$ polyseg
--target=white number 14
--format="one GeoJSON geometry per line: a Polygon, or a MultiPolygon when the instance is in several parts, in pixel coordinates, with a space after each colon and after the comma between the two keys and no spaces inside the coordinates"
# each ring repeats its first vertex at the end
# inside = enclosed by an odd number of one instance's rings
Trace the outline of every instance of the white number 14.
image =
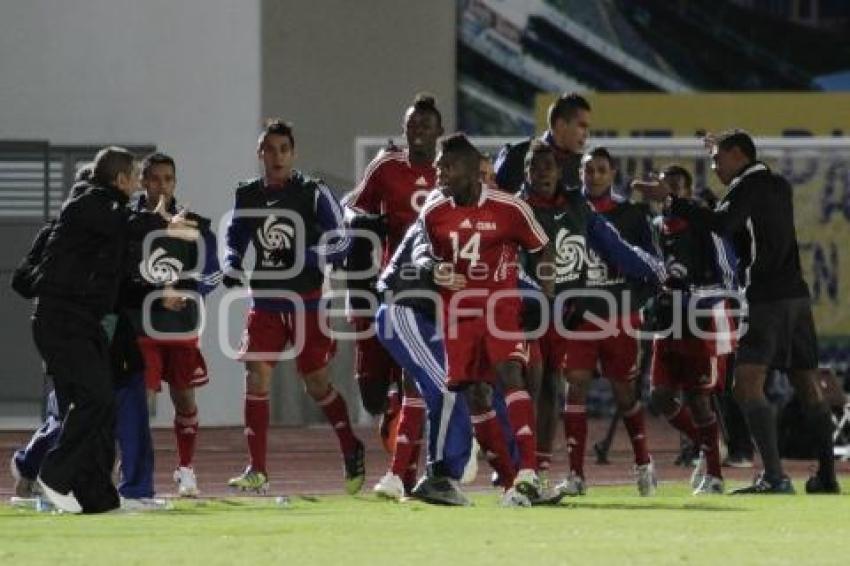
{"type": "Polygon", "coordinates": [[[455,262],[459,259],[463,259],[468,261],[473,264],[478,263],[480,256],[480,246],[481,234],[478,232],[473,233],[470,237],[464,244],[461,249],[458,232],[451,231],[449,234],[452,244],[455,262]]]}

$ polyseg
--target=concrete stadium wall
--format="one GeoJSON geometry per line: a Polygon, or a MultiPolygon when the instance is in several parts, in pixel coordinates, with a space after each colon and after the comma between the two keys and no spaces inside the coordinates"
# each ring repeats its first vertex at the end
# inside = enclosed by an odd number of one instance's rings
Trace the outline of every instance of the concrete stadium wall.
{"type": "MultiPolygon", "coordinates": [[[[380,135],[401,130],[401,114],[415,93],[424,89],[437,95],[447,131],[455,125],[455,0],[416,3],[378,0],[302,2],[295,0],[145,0],[86,0],[79,2],[32,0],[25,2],[2,1],[0,17],[0,139],[45,139],[54,144],[153,144],[178,160],[178,196],[199,212],[217,219],[231,207],[234,182],[257,173],[255,147],[257,132],[263,116],[280,115],[295,122],[299,168],[325,178],[340,195],[354,186],[354,140],[357,135],[380,135]]],[[[212,382],[199,393],[202,425],[233,425],[242,423],[242,366],[223,354],[217,344],[221,323],[217,312],[222,290],[211,298],[204,347],[212,382]]],[[[273,422],[290,425],[323,421],[311,402],[305,397],[289,363],[283,363],[274,384],[273,422]]],[[[341,343],[331,370],[356,420],[365,421],[353,379],[351,344],[341,343]]],[[[0,326],[0,343],[29,331],[24,307],[15,321],[0,326]]],[[[155,424],[169,426],[172,413],[167,395],[160,395],[155,424]]],[[[244,318],[236,315],[225,329],[235,346],[244,318]]],[[[41,377],[11,375],[0,368],[0,418],[3,413],[2,382],[41,377]]],[[[2,293],[2,301],[18,299],[2,293]]]]}
{"type": "MultiPolygon", "coordinates": [[[[32,0],[17,2],[3,0],[0,15],[0,139],[45,139],[55,144],[153,144],[176,157],[178,164],[178,197],[202,213],[217,219],[232,205],[232,188],[238,179],[256,174],[255,140],[260,118],[260,0],[145,0],[91,0],[68,2],[61,0],[32,0]]],[[[203,424],[236,424],[242,420],[242,388],[240,365],[222,355],[216,344],[218,317],[212,316],[204,343],[212,382],[200,394],[203,424]]],[[[21,320],[0,324],[0,344],[16,334],[30,335],[25,314],[21,320]]],[[[172,411],[166,394],[160,396],[158,423],[170,423],[172,411]]],[[[0,379],[42,379],[38,376],[4,375],[0,367],[0,379]]],[[[238,337],[242,322],[236,319],[228,329],[238,337]]],[[[21,299],[3,293],[3,301],[21,299]]]]}

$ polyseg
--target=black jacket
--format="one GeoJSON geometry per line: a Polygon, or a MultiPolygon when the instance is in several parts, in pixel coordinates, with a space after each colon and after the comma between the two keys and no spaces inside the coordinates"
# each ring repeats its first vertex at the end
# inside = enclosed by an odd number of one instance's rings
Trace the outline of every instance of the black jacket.
{"type": "Polygon", "coordinates": [[[730,238],[738,258],[738,278],[750,303],[759,303],[810,296],[802,274],[794,221],[792,188],[786,179],[770,171],[766,165],[756,162],[749,165],[732,180],[727,194],[713,211],[698,206],[684,199],[674,199],[671,210],[672,214],[683,217],[690,222],[702,224],[718,234],[730,238]]]}
{"type": "Polygon", "coordinates": [[[126,206],[128,197],[115,188],[90,185],[65,202],[44,246],[39,264],[33,271],[32,287],[41,302],[56,304],[67,303],[86,311],[98,320],[114,308],[121,279],[126,270],[125,249],[128,234],[154,226],[165,228],[165,222],[157,214],[131,215],[126,206]]]}

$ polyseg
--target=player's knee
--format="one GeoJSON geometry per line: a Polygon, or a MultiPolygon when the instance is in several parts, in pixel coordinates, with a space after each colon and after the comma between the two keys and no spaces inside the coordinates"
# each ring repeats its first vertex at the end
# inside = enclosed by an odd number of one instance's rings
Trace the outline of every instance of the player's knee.
{"type": "Polygon", "coordinates": [[[470,409],[473,413],[478,413],[486,411],[490,409],[492,405],[491,392],[490,387],[482,383],[476,383],[468,386],[466,393],[467,402],[469,403],[470,409]]]}
{"type": "Polygon", "coordinates": [[[313,398],[317,400],[327,395],[330,383],[328,373],[326,368],[302,375],[302,377],[306,392],[313,398]]]}
{"type": "Polygon", "coordinates": [[[668,415],[672,414],[676,410],[677,403],[671,390],[661,388],[657,388],[652,390],[650,397],[650,405],[653,412],[668,415]]]}
{"type": "Polygon", "coordinates": [[[250,363],[246,365],[245,377],[246,393],[254,395],[264,395],[268,394],[270,384],[271,372],[270,368],[266,369],[261,363],[250,363]]]}
{"type": "Polygon", "coordinates": [[[359,381],[359,385],[362,403],[365,410],[372,416],[377,416],[383,413],[385,409],[387,401],[387,392],[386,388],[375,387],[374,385],[369,385],[364,381],[359,381]]]}

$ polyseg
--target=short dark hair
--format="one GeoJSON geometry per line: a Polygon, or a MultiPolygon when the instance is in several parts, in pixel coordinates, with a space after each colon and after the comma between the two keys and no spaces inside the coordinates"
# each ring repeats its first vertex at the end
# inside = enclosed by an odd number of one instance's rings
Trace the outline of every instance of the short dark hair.
{"type": "Polygon", "coordinates": [[[93,161],[93,170],[92,181],[97,184],[104,186],[113,186],[119,174],[123,173],[128,175],[132,175],[135,158],[127,149],[115,146],[110,146],[102,149],[97,153],[93,161]]]}
{"type": "Polygon", "coordinates": [[[438,125],[442,126],[442,115],[436,105],[436,100],[435,96],[429,93],[423,93],[417,93],[410,107],[414,112],[431,113],[437,118],[438,125]]]}
{"type": "Polygon", "coordinates": [[[756,148],[753,139],[745,130],[739,129],[732,129],[720,133],[716,138],[716,143],[718,148],[724,151],[728,151],[735,147],[739,148],[744,155],[751,161],[755,161],[757,154],[756,148]]]}
{"type": "Polygon", "coordinates": [[[78,168],[75,174],[74,181],[77,182],[88,182],[92,179],[94,172],[94,166],[93,162],[89,162],[84,164],[78,168]]]}
{"type": "Polygon", "coordinates": [[[548,144],[539,139],[535,139],[529,144],[529,148],[526,154],[524,162],[525,166],[528,167],[535,156],[547,154],[554,156],[554,149],[548,144]]]}
{"type": "Polygon", "coordinates": [[[176,165],[174,159],[168,155],[160,152],[156,152],[149,155],[144,158],[141,165],[141,176],[146,179],[150,171],[155,165],[170,165],[176,175],[176,165]]]}
{"type": "Polygon", "coordinates": [[[441,153],[455,156],[469,167],[477,171],[480,166],[481,154],[469,140],[467,136],[462,132],[458,132],[445,136],[441,137],[438,142],[441,153]]]}
{"type": "Polygon", "coordinates": [[[693,178],[689,171],[682,166],[673,164],[667,167],[662,171],[665,177],[674,176],[682,177],[686,189],[691,190],[693,185],[693,178]]]}
{"type": "Polygon", "coordinates": [[[613,170],[616,168],[616,164],[611,154],[607,148],[600,146],[596,147],[592,148],[585,153],[582,159],[582,165],[591,159],[598,158],[606,159],[613,170]]]}
{"type": "Polygon", "coordinates": [[[550,128],[554,127],[556,120],[561,119],[568,122],[575,117],[579,110],[591,111],[591,107],[587,100],[582,96],[574,92],[569,93],[565,93],[558,97],[550,106],[548,110],[548,123],[550,128]]]}
{"type": "Polygon", "coordinates": [[[293,129],[293,125],[278,118],[270,118],[266,120],[265,125],[258,139],[258,150],[262,149],[267,137],[270,135],[281,135],[289,138],[291,146],[294,150],[295,144],[293,129]]]}

